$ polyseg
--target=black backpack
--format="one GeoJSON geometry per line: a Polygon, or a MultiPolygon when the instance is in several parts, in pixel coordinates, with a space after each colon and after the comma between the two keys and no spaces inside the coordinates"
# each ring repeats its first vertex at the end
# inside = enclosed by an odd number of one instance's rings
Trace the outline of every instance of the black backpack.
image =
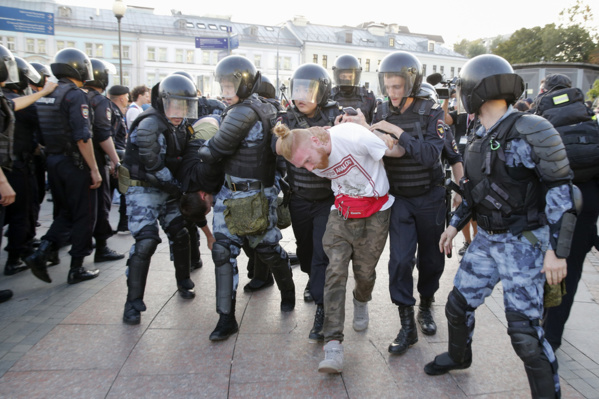
{"type": "Polygon", "coordinates": [[[544,93],[537,103],[535,113],[542,116],[552,123],[561,136],[565,146],[571,168],[574,172],[574,182],[585,182],[599,176],[599,125],[594,114],[584,103],[584,95],[579,88],[565,88],[544,93]]]}

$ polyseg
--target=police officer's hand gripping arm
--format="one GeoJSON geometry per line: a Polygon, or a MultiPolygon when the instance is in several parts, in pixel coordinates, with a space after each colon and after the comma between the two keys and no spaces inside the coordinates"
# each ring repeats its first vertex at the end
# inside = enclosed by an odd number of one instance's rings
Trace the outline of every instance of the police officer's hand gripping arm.
{"type": "Polygon", "coordinates": [[[58,85],[58,84],[51,81],[47,80],[42,90],[32,94],[25,96],[18,97],[13,99],[15,111],[18,111],[28,107],[34,103],[39,99],[46,96],[54,91],[58,85]]]}
{"type": "Polygon", "coordinates": [[[6,178],[2,169],[0,167],[0,206],[7,206],[11,204],[15,201],[16,194],[6,178]]]}

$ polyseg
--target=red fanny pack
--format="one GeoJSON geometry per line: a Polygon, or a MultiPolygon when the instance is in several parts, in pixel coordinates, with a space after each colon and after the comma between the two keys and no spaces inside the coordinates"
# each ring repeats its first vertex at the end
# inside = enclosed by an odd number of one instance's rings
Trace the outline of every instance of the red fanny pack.
{"type": "Polygon", "coordinates": [[[346,219],[351,218],[365,218],[370,216],[379,211],[388,200],[388,194],[381,197],[354,197],[340,194],[335,197],[335,205],[340,215],[346,219]]]}

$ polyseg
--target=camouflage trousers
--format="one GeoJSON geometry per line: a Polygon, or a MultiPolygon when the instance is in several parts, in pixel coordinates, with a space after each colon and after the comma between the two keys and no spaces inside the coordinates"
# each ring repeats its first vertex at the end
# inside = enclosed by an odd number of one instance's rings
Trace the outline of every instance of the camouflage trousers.
{"type": "Polygon", "coordinates": [[[537,323],[543,314],[543,300],[545,277],[541,272],[543,266],[544,254],[548,247],[549,235],[549,228],[546,226],[532,231],[538,241],[533,245],[529,239],[522,235],[515,236],[510,233],[492,235],[480,228],[464,256],[454,279],[454,285],[465,298],[469,307],[473,309],[467,316],[471,339],[474,327],[474,310],[484,303],[485,298],[491,294],[496,284],[501,280],[503,291],[504,307],[506,312],[515,312],[525,315],[533,324],[542,350],[551,364],[553,371],[553,379],[556,386],[556,392],[559,392],[559,377],[557,373],[557,360],[549,342],[545,339],[543,328],[537,323]]]}
{"type": "Polygon", "coordinates": [[[343,341],[343,328],[345,320],[345,310],[346,288],[349,272],[349,263],[351,259],[355,283],[353,297],[360,302],[367,302],[371,300],[376,278],[375,269],[386,243],[388,234],[391,209],[379,212],[367,218],[355,219],[345,219],[335,210],[330,212],[323,240],[324,250],[330,261],[325,273],[324,303],[325,315],[323,331],[326,342],[333,340],[343,341]]]}

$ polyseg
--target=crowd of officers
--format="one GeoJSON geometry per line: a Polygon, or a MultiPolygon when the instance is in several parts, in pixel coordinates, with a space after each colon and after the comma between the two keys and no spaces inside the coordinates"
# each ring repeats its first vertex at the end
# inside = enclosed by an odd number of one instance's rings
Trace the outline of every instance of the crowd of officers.
{"type": "MultiPolygon", "coordinates": [[[[203,266],[199,251],[199,229],[205,234],[215,267],[217,324],[209,340],[223,340],[239,331],[235,311],[239,275],[237,257],[243,249],[250,259],[248,293],[276,284],[281,293],[281,312],[293,311],[297,296],[288,254],[279,244],[278,210],[286,209],[290,214],[301,271],[310,276],[302,298],[315,303],[314,322],[307,336],[310,342],[329,341],[323,334],[325,319],[324,294],[328,260],[322,245],[330,212],[335,212],[332,182],[277,156],[272,129],[278,123],[296,130],[356,121],[390,135],[406,154],[400,158],[383,157],[393,201],[389,225],[390,259],[388,264],[390,300],[398,307],[400,330],[387,350],[399,356],[418,341],[418,326],[424,335],[437,334],[432,308],[448,252],[446,225],[448,202],[445,189],[446,165],[451,165],[455,182],[464,181],[461,156],[434,88],[422,81],[422,63],[412,54],[399,51],[388,54],[377,71],[385,99],[376,99],[371,91],[360,85],[361,66],[354,55],[339,56],[333,68],[333,81],[325,69],[317,64],[303,64],[293,73],[288,93],[282,92],[288,107],[284,109],[276,98],[276,89],[246,57],[231,55],[218,62],[215,73],[223,102],[199,96],[191,76],[183,71],[171,74],[151,89],[114,86],[104,95],[114,66],[69,47],[57,53],[50,67],[26,62],[1,46],[0,77],[2,84],[2,131],[10,140],[2,143],[1,204],[8,228],[6,275],[30,269],[38,279],[51,283],[47,267],[60,262],[57,249],[70,243],[71,266],[66,282],[72,284],[98,277],[99,271],[83,268],[83,259],[95,250],[94,262],[111,261],[125,257],[109,249],[106,242],[114,233],[107,219],[115,188],[123,194],[118,230],[129,230],[134,239],[127,262],[127,296],[122,320],[127,324],[140,324],[150,260],[160,242],[159,225],[168,237],[179,295],[189,300],[196,296],[190,271],[203,266]],[[45,170],[54,203],[54,221],[45,235],[35,243],[36,216],[45,190],[45,170]],[[207,226],[206,215],[213,209],[213,228],[207,226]],[[413,269],[419,270],[415,296],[413,269]],[[59,83],[47,80],[52,74],[59,83]]],[[[508,312],[509,331],[515,350],[524,362],[534,396],[544,397],[542,386],[557,375],[555,356],[537,329],[540,309],[537,292],[528,297],[518,291],[508,312]]],[[[543,216],[544,197],[539,195],[508,201],[513,208],[507,216],[478,204],[462,204],[451,225],[459,229],[470,219],[472,206],[487,240],[501,246],[505,235],[552,225],[551,243],[559,238],[562,213],[543,216]],[[535,221],[519,217],[529,215],[534,207],[535,221]]],[[[471,284],[477,265],[471,265],[470,275],[462,271],[447,303],[451,349],[426,367],[430,375],[470,366],[474,310],[491,291],[480,291],[471,284]]],[[[487,100],[504,101],[508,110],[521,93],[509,64],[494,58],[463,68],[464,101],[470,101],[469,113],[476,117],[487,100]],[[492,75],[503,77],[492,84],[485,81],[492,75]]],[[[505,176],[471,170],[469,178],[487,183],[478,195],[514,195],[512,186],[502,191],[494,179],[507,178],[533,186],[534,176],[519,165],[515,174],[505,176]]],[[[564,210],[571,213],[568,173],[552,177],[550,165],[537,164],[537,174],[559,189],[564,210]]],[[[478,151],[471,164],[484,161],[485,151],[472,139],[478,151]]],[[[518,125],[522,138],[535,128],[529,122],[518,125]]],[[[503,136],[491,138],[491,149],[512,132],[501,130],[503,136]]],[[[470,132],[481,128],[481,123],[467,118],[470,132]]],[[[532,282],[526,275],[514,283],[518,288],[532,282]]],[[[559,379],[544,393],[559,394],[559,379]]],[[[565,274],[558,275],[551,282],[557,284],[565,274]]],[[[456,193],[454,207],[463,201],[456,193]]],[[[498,282],[483,281],[489,288],[498,282]]],[[[563,260],[564,251],[553,255],[563,260]]]]}

